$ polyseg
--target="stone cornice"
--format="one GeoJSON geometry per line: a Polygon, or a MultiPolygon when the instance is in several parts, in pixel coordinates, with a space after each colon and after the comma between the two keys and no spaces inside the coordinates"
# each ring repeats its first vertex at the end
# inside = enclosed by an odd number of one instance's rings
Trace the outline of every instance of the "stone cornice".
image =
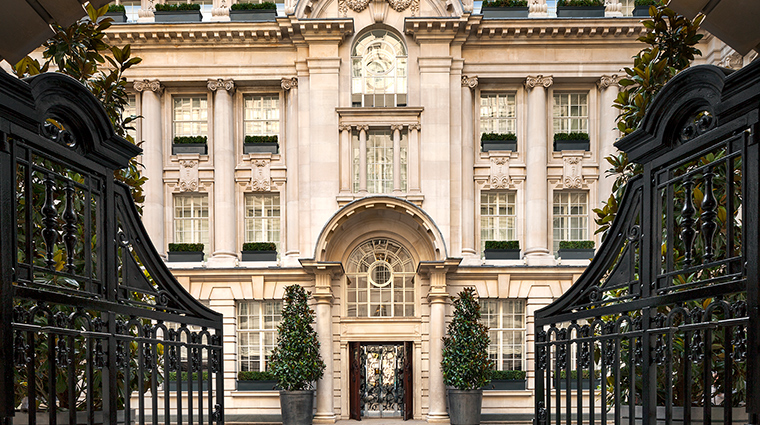
{"type": "Polygon", "coordinates": [[[278,19],[278,23],[284,32],[294,39],[303,40],[307,42],[334,42],[339,44],[348,36],[354,33],[354,22],[352,18],[301,20],[297,19],[294,15],[286,18],[278,19]]]}
{"type": "Polygon", "coordinates": [[[549,40],[565,40],[576,43],[578,39],[607,39],[611,41],[627,40],[634,41],[640,36],[646,34],[646,29],[640,23],[638,19],[616,18],[584,19],[580,20],[549,18],[538,18],[523,20],[510,20],[508,24],[499,19],[480,20],[472,31],[472,35],[479,41],[484,42],[493,41],[502,43],[504,38],[510,38],[529,41],[531,40],[545,42],[549,40]]]}
{"type": "Polygon", "coordinates": [[[222,22],[211,22],[209,23],[187,23],[168,25],[140,24],[133,24],[113,25],[106,32],[105,40],[114,43],[130,43],[133,47],[146,45],[213,46],[226,43],[258,43],[265,44],[282,41],[287,36],[287,32],[281,27],[279,22],[252,23],[222,22]]]}
{"type": "Polygon", "coordinates": [[[439,18],[405,18],[404,23],[405,34],[412,35],[417,42],[423,41],[452,40],[459,34],[470,32],[474,23],[465,16],[463,17],[439,18]]]}

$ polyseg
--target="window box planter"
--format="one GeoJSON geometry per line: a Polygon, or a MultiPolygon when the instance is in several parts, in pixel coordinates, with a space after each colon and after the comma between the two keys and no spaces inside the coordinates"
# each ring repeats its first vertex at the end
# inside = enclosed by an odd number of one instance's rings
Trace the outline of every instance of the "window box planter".
{"type": "Polygon", "coordinates": [[[116,11],[112,12],[109,12],[105,13],[104,17],[108,17],[113,19],[113,23],[123,23],[127,22],[127,16],[125,12],[126,11],[116,11]]]}
{"type": "Polygon", "coordinates": [[[260,153],[267,153],[276,154],[278,153],[279,145],[277,142],[262,142],[260,143],[244,143],[243,147],[243,151],[245,154],[260,153]]]}
{"type": "Polygon", "coordinates": [[[559,249],[558,254],[560,258],[570,260],[588,260],[594,257],[594,248],[591,249],[559,249]]]}
{"type": "Polygon", "coordinates": [[[517,137],[512,133],[484,133],[481,137],[481,146],[483,152],[492,151],[516,151],[517,137]]]}
{"type": "Polygon", "coordinates": [[[520,260],[521,257],[519,248],[515,249],[485,249],[484,252],[485,259],[490,260],[520,260]]]}
{"type": "Polygon", "coordinates": [[[204,258],[203,244],[184,243],[169,243],[168,262],[202,262],[204,258]]]}
{"type": "Polygon", "coordinates": [[[178,136],[173,139],[172,150],[172,155],[183,154],[197,154],[206,155],[208,151],[207,144],[207,136],[178,136]]]}
{"type": "Polygon", "coordinates": [[[241,253],[241,261],[277,261],[277,256],[276,246],[274,243],[266,242],[251,242],[249,243],[244,243],[241,253]]]}
{"type": "Polygon", "coordinates": [[[200,10],[176,10],[174,11],[154,11],[155,22],[199,22],[203,19],[200,10]]]}
{"type": "Polygon", "coordinates": [[[633,10],[632,16],[648,17],[650,16],[649,11],[649,7],[651,6],[646,5],[644,6],[635,6],[633,10]]]}
{"type": "Polygon", "coordinates": [[[231,21],[251,21],[255,22],[266,21],[274,21],[276,16],[276,9],[253,9],[249,10],[230,10],[229,13],[231,21]]]}
{"type": "Polygon", "coordinates": [[[605,17],[605,6],[557,6],[557,17],[605,17]]]}
{"type": "Polygon", "coordinates": [[[496,379],[498,380],[493,380],[488,384],[481,389],[486,390],[497,390],[520,391],[526,389],[526,379],[516,380],[508,380],[496,379]]]}
{"type": "Polygon", "coordinates": [[[274,387],[277,385],[277,381],[273,380],[242,380],[238,379],[236,389],[239,391],[279,391],[274,387]]]}
{"type": "Polygon", "coordinates": [[[529,9],[528,7],[482,7],[481,12],[484,18],[528,18],[529,9]]]}
{"type": "Polygon", "coordinates": [[[579,132],[575,133],[556,133],[554,136],[554,151],[574,150],[579,151],[588,151],[590,148],[590,140],[588,134],[579,132]]]}

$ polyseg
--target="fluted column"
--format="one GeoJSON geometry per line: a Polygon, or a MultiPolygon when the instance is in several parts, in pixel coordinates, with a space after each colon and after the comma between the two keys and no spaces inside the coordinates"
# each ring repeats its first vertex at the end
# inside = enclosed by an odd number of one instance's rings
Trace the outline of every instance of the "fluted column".
{"type": "Polygon", "coordinates": [[[164,215],[163,151],[161,99],[163,87],[158,80],[134,81],[134,89],[141,94],[142,114],[144,121],[142,125],[144,141],[142,145],[143,150],[142,161],[144,168],[141,174],[148,179],[144,185],[145,199],[143,209],[143,223],[154,245],[161,256],[165,258],[164,215]]]}
{"type": "Polygon", "coordinates": [[[235,164],[233,130],[233,113],[232,94],[235,88],[234,81],[218,79],[208,81],[208,89],[214,92],[214,146],[213,150],[214,172],[214,251],[208,262],[207,267],[234,267],[237,259],[237,244],[235,197],[235,164]]]}
{"type": "Polygon", "coordinates": [[[548,248],[548,184],[546,172],[548,160],[547,107],[547,96],[546,89],[552,85],[553,77],[540,76],[534,77],[528,77],[525,82],[525,86],[528,93],[528,121],[526,163],[526,223],[525,254],[529,265],[552,265],[554,260],[548,248]]]}
{"type": "Polygon", "coordinates": [[[619,89],[618,81],[621,78],[616,75],[610,76],[605,76],[601,77],[597,84],[600,91],[600,119],[598,155],[598,162],[600,165],[600,176],[598,186],[598,198],[600,202],[606,202],[612,192],[612,188],[615,178],[612,176],[607,176],[605,172],[610,165],[604,158],[617,152],[614,143],[618,136],[618,131],[616,127],[617,117],[617,109],[613,108],[613,104],[618,95],[619,89]]]}
{"type": "Polygon", "coordinates": [[[298,267],[298,257],[300,256],[299,239],[300,232],[299,221],[299,155],[298,142],[299,138],[298,107],[298,81],[296,77],[281,79],[281,86],[285,93],[286,110],[284,139],[285,145],[285,160],[287,169],[286,194],[286,221],[282,227],[285,231],[285,254],[281,259],[283,267],[298,267]]]}
{"type": "Polygon", "coordinates": [[[393,193],[397,195],[401,193],[401,168],[400,145],[400,132],[404,126],[395,124],[391,126],[393,141],[393,193]]]}
{"type": "Polygon", "coordinates": [[[475,188],[474,184],[475,138],[473,123],[474,119],[473,110],[473,92],[478,84],[478,77],[462,76],[462,87],[461,91],[462,105],[462,178],[462,212],[461,219],[462,253],[464,258],[474,260],[478,256],[475,247],[475,188]]]}
{"type": "Polygon", "coordinates": [[[359,131],[359,155],[360,159],[359,170],[359,193],[363,195],[367,195],[367,132],[369,129],[369,125],[361,125],[357,127],[359,131]]]}

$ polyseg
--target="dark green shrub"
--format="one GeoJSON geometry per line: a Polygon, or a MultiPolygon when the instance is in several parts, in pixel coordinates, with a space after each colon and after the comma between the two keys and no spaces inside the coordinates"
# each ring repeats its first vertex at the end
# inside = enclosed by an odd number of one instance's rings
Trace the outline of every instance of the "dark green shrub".
{"type": "Polygon", "coordinates": [[[176,136],[173,140],[173,144],[207,144],[207,136],[176,136]]]}
{"type": "MultiPolygon", "coordinates": [[[[491,1],[487,0],[482,1],[482,7],[528,7],[527,0],[493,0],[491,1]]],[[[499,139],[490,139],[493,140],[501,140],[499,139]]]]}
{"type": "Polygon", "coordinates": [[[454,387],[459,390],[471,390],[480,388],[489,383],[491,379],[493,364],[487,352],[490,341],[487,327],[481,323],[480,305],[475,298],[475,288],[465,288],[454,302],[454,316],[447,329],[447,334],[443,339],[444,345],[441,365],[445,384],[454,387]]]}
{"type": "Polygon", "coordinates": [[[200,4],[193,3],[189,4],[185,3],[181,3],[177,4],[155,4],[155,11],[165,11],[169,12],[176,11],[189,11],[187,10],[199,11],[201,8],[200,4]]]}
{"type": "MultiPolygon", "coordinates": [[[[168,372],[168,381],[177,381],[177,372],[168,372]]],[[[181,381],[188,381],[188,371],[183,371],[185,372],[181,372],[181,381]]],[[[203,370],[202,375],[202,380],[207,382],[208,378],[208,372],[203,370]]],[[[198,373],[193,371],[191,380],[197,381],[198,377],[198,373]]]]}
{"type": "Polygon", "coordinates": [[[244,142],[245,144],[264,143],[278,143],[278,138],[277,134],[272,136],[245,136],[244,142]]]}
{"type": "Polygon", "coordinates": [[[170,243],[168,245],[169,251],[174,252],[198,252],[203,251],[204,247],[204,243],[170,243]]]}
{"type": "Polygon", "coordinates": [[[604,6],[603,0],[558,0],[557,5],[558,7],[563,6],[577,7],[594,6],[604,6]]]}
{"type": "Polygon", "coordinates": [[[297,284],[285,287],[285,296],[280,325],[278,327],[277,345],[272,352],[269,363],[269,369],[276,379],[280,388],[289,391],[312,389],[312,384],[323,376],[325,365],[319,353],[319,342],[313,326],[315,315],[306,302],[310,294],[297,284]]]}
{"type": "Polygon", "coordinates": [[[524,380],[526,377],[526,371],[518,370],[502,370],[504,371],[493,370],[491,374],[491,380],[524,380]]]}
{"type": "Polygon", "coordinates": [[[483,133],[481,137],[481,141],[488,140],[517,140],[516,135],[512,133],[483,133]]]}
{"type": "Polygon", "coordinates": [[[250,242],[248,243],[244,243],[243,246],[242,251],[276,251],[276,244],[269,242],[250,242]]]}
{"type": "Polygon", "coordinates": [[[485,249],[520,249],[519,241],[515,240],[509,241],[485,241],[485,249]]]}
{"type": "Polygon", "coordinates": [[[112,4],[108,6],[108,13],[125,12],[125,7],[122,5],[112,4]]]}
{"type": "Polygon", "coordinates": [[[272,9],[276,9],[275,3],[271,2],[263,2],[261,3],[237,3],[230,6],[230,10],[249,10],[266,9],[264,10],[272,9]]]}
{"type": "Polygon", "coordinates": [[[637,6],[659,6],[663,3],[659,0],[635,0],[634,5],[637,6]]]}
{"type": "Polygon", "coordinates": [[[594,241],[581,240],[579,241],[559,241],[559,249],[594,249],[595,244],[594,241]]]}
{"type": "Polygon", "coordinates": [[[588,133],[580,132],[574,132],[570,133],[554,133],[554,141],[567,140],[589,140],[589,136],[588,133]]]}
{"type": "Polygon", "coordinates": [[[239,371],[237,377],[238,380],[243,381],[271,381],[276,380],[275,376],[271,372],[265,371],[266,372],[254,371],[239,371]]]}

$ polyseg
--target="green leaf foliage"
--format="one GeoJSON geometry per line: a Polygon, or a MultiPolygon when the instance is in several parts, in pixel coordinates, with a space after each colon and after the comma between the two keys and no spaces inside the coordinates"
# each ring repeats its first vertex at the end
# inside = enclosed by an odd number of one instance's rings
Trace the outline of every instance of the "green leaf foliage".
{"type": "Polygon", "coordinates": [[[485,249],[518,249],[520,248],[518,240],[502,241],[496,241],[490,240],[485,242],[485,249]]]}
{"type": "Polygon", "coordinates": [[[511,133],[483,133],[481,137],[481,141],[490,140],[517,140],[516,134],[511,133]]]}
{"type": "Polygon", "coordinates": [[[161,4],[155,4],[155,11],[164,11],[168,12],[177,11],[199,11],[201,8],[200,4],[194,3],[161,4]]]}
{"type": "Polygon", "coordinates": [[[173,144],[207,144],[207,136],[176,136],[173,140],[173,144]]]}
{"type": "Polygon", "coordinates": [[[278,333],[277,344],[271,355],[268,367],[271,372],[276,378],[279,387],[288,391],[311,389],[313,384],[323,376],[325,365],[319,353],[319,343],[316,332],[313,328],[315,314],[309,307],[307,302],[309,293],[297,284],[285,287],[285,298],[278,333]]]}
{"type": "Polygon", "coordinates": [[[634,5],[637,6],[659,6],[663,4],[661,0],[635,0],[634,5]]]}
{"type": "Polygon", "coordinates": [[[586,240],[580,240],[576,241],[559,241],[559,249],[594,249],[595,244],[594,241],[586,240]]]}
{"type": "Polygon", "coordinates": [[[278,135],[268,136],[252,136],[248,135],[250,136],[245,136],[244,142],[245,144],[266,143],[278,143],[278,135]]]}
{"type": "Polygon", "coordinates": [[[242,250],[245,251],[276,251],[276,244],[269,242],[250,242],[245,244],[244,242],[242,250]]]}
{"type": "Polygon", "coordinates": [[[171,252],[198,252],[203,251],[204,247],[204,243],[168,243],[168,250],[171,252]]]}
{"type": "Polygon", "coordinates": [[[276,4],[272,2],[263,2],[261,3],[237,3],[230,6],[230,10],[255,10],[262,9],[267,10],[272,9],[276,9],[276,4]]]}
{"type": "Polygon", "coordinates": [[[475,297],[475,289],[471,287],[465,289],[458,294],[458,298],[454,302],[454,316],[447,329],[447,334],[443,339],[444,346],[441,364],[445,384],[454,387],[459,390],[467,390],[478,389],[490,382],[493,368],[493,363],[487,352],[490,341],[487,327],[480,322],[480,306],[475,297]]]}
{"type": "Polygon", "coordinates": [[[237,380],[242,381],[272,381],[276,380],[275,376],[271,372],[267,371],[263,372],[257,371],[239,371],[237,376],[237,380]]]}
{"type": "Polygon", "coordinates": [[[574,7],[603,6],[604,6],[603,0],[558,0],[557,5],[559,7],[565,6],[574,7]]]}
{"type": "MultiPolygon", "coordinates": [[[[487,0],[482,1],[482,7],[528,7],[527,0],[493,0],[491,1],[487,0]]],[[[502,140],[500,139],[489,139],[492,140],[502,140]]]]}
{"type": "Polygon", "coordinates": [[[554,141],[575,140],[589,140],[589,134],[582,132],[574,132],[570,133],[554,133],[554,141]]]}
{"type": "Polygon", "coordinates": [[[500,371],[496,370],[492,370],[491,375],[491,380],[526,380],[526,371],[518,370],[506,370],[500,371]]]}
{"type": "Polygon", "coordinates": [[[124,5],[110,4],[108,7],[108,8],[107,12],[111,13],[120,12],[125,12],[125,8],[124,5]]]}

